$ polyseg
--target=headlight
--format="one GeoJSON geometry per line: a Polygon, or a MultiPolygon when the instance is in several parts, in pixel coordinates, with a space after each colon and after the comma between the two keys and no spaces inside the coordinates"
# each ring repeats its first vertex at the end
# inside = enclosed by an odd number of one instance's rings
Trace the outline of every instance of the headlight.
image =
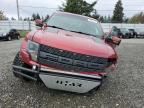
{"type": "Polygon", "coordinates": [[[38,50],[39,48],[39,44],[35,42],[28,40],[28,45],[27,49],[30,55],[32,60],[37,61],[38,50]]]}
{"type": "Polygon", "coordinates": [[[7,34],[8,33],[3,33],[3,36],[6,36],[7,34]]]}

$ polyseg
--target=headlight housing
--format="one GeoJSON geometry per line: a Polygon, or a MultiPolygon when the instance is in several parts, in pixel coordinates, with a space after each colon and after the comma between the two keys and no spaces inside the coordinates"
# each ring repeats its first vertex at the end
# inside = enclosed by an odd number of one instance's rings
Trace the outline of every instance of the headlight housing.
{"type": "Polygon", "coordinates": [[[7,34],[8,33],[3,33],[3,36],[6,36],[7,34]]]}
{"type": "Polygon", "coordinates": [[[30,55],[32,60],[35,61],[37,61],[38,50],[39,48],[39,44],[35,42],[28,40],[28,43],[27,50],[30,55]]]}

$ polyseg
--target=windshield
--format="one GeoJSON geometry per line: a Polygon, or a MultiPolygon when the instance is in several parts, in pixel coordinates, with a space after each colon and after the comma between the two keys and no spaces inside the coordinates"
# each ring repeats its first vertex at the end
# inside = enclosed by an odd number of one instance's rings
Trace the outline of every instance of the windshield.
{"type": "Polygon", "coordinates": [[[134,29],[129,29],[129,31],[134,31],[134,29]]]}
{"type": "Polygon", "coordinates": [[[86,34],[94,36],[99,37],[99,38],[104,35],[103,31],[100,25],[97,21],[93,19],[89,19],[84,17],[74,15],[64,14],[56,14],[52,16],[47,22],[48,26],[53,26],[54,28],[54,26],[62,29],[70,31],[75,32],[86,34]]]}

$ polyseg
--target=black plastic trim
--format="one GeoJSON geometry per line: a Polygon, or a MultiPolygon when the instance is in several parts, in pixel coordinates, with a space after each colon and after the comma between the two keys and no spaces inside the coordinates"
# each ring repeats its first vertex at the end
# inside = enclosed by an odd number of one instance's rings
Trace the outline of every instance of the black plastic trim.
{"type": "Polygon", "coordinates": [[[47,75],[57,76],[61,77],[65,77],[69,78],[78,79],[90,81],[97,81],[95,82],[100,81],[102,80],[102,76],[101,78],[96,78],[84,76],[76,75],[69,74],[63,73],[54,72],[46,71],[40,71],[40,74],[47,75]]]}

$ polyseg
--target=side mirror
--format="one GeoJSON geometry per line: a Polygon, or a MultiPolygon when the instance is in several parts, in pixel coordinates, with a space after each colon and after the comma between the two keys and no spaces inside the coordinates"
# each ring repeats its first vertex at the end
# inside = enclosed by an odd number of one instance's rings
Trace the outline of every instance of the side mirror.
{"type": "Polygon", "coordinates": [[[105,42],[116,45],[120,45],[121,41],[121,39],[116,36],[109,36],[105,38],[105,42]]]}
{"type": "Polygon", "coordinates": [[[43,25],[43,21],[39,19],[36,19],[35,22],[36,26],[42,27],[43,25]]]}

